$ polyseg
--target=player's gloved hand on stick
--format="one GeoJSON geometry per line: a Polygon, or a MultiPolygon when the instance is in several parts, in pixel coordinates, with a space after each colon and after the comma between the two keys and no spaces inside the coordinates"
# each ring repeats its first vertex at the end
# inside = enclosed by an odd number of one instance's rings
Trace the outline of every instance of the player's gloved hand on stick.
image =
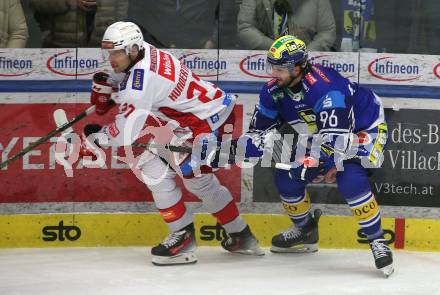
{"type": "Polygon", "coordinates": [[[245,158],[256,157],[260,157],[263,155],[264,149],[264,148],[254,143],[255,141],[252,136],[251,136],[247,134],[243,136],[245,136],[246,140],[241,142],[246,143],[245,148],[245,158]]]}
{"type": "Polygon", "coordinates": [[[318,160],[309,155],[305,155],[304,159],[303,159],[298,167],[294,168],[291,169],[289,173],[290,177],[293,178],[299,179],[308,182],[310,182],[315,178],[321,173],[323,169],[322,167],[322,163],[318,160]]]}
{"type": "MultiPolygon", "coordinates": [[[[94,151],[92,143],[88,138],[90,134],[96,133],[100,131],[102,127],[100,125],[96,124],[90,124],[86,125],[83,132],[80,137],[81,143],[80,142],[79,157],[81,158],[88,157],[92,157],[93,162],[94,161],[98,158],[97,157],[94,151]]],[[[99,148],[99,144],[95,140],[94,144],[99,148]]]]}
{"type": "Polygon", "coordinates": [[[92,89],[91,96],[91,104],[96,106],[96,113],[99,115],[103,115],[108,112],[108,111],[113,105],[112,101],[111,103],[112,85],[108,83],[109,75],[103,72],[98,72],[93,75],[92,89]]]}
{"type": "Polygon", "coordinates": [[[246,143],[245,150],[245,158],[256,157],[262,157],[265,151],[271,152],[273,148],[276,131],[274,130],[271,130],[260,133],[250,133],[243,135],[248,139],[240,142],[246,143]]]}

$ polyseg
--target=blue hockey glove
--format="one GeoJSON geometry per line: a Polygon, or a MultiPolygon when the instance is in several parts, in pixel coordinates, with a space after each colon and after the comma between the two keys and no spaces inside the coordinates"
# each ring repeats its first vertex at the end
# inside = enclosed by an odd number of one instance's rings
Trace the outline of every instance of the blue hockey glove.
{"type": "Polygon", "coordinates": [[[270,152],[272,151],[274,144],[274,140],[276,140],[276,135],[279,135],[275,129],[265,131],[261,132],[255,132],[244,135],[244,136],[249,139],[245,140],[246,146],[245,158],[256,157],[262,157],[265,151],[270,152]]]}
{"type": "Polygon", "coordinates": [[[303,181],[310,182],[315,178],[321,173],[323,172],[323,170],[322,163],[312,157],[308,155],[306,155],[299,166],[290,170],[289,175],[292,178],[299,179],[303,181]]]}

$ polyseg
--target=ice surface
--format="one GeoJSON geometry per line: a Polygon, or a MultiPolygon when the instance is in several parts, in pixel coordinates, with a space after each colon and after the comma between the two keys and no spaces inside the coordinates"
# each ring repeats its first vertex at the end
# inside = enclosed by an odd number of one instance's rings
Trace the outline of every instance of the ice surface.
{"type": "Polygon", "coordinates": [[[395,251],[395,273],[387,280],[375,269],[372,254],[367,250],[321,250],[313,254],[273,254],[268,251],[265,257],[255,257],[230,254],[219,248],[213,247],[198,247],[197,252],[199,260],[196,265],[158,267],[151,265],[150,248],[128,247],[130,248],[57,248],[35,249],[0,249],[0,295],[25,294],[149,294],[207,294],[278,294],[333,294],[387,294],[440,294],[440,253],[431,253],[395,251]]]}

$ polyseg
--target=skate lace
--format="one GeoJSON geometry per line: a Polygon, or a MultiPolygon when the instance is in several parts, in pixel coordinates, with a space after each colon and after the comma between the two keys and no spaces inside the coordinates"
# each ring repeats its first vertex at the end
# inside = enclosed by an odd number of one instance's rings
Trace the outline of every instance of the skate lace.
{"type": "Polygon", "coordinates": [[[225,240],[225,245],[229,246],[233,244],[233,241],[231,237],[228,237],[226,241],[225,240]]]}
{"type": "Polygon", "coordinates": [[[185,232],[186,231],[181,231],[179,232],[175,232],[168,235],[162,243],[165,247],[169,248],[173,246],[179,242],[182,238],[185,232]]]}
{"type": "Polygon", "coordinates": [[[290,239],[294,239],[298,237],[302,234],[300,230],[297,227],[293,226],[287,230],[282,233],[283,236],[285,240],[286,241],[290,239]]]}
{"type": "Polygon", "coordinates": [[[386,257],[387,256],[389,251],[390,251],[389,247],[384,243],[384,240],[374,240],[371,244],[372,249],[374,257],[377,259],[382,257],[386,257]]]}

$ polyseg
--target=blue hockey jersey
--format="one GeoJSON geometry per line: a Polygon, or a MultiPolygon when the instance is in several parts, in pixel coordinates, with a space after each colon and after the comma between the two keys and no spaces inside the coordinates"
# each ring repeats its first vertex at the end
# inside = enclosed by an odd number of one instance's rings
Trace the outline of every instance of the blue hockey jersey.
{"type": "MultiPolygon", "coordinates": [[[[325,138],[324,142],[334,147],[338,135],[347,136],[365,130],[369,130],[384,122],[384,114],[382,104],[379,98],[370,90],[350,81],[331,68],[315,65],[303,78],[301,87],[295,92],[289,88],[282,88],[277,85],[275,80],[270,81],[263,86],[260,95],[260,99],[251,122],[251,130],[265,130],[278,123],[288,123],[300,133],[321,134],[325,138]],[[303,128],[305,123],[308,128],[303,128]],[[297,128],[302,125],[302,128],[297,128]]],[[[346,140],[346,146],[341,150],[339,145],[338,150],[343,151],[349,148],[350,143],[346,140]]]]}

